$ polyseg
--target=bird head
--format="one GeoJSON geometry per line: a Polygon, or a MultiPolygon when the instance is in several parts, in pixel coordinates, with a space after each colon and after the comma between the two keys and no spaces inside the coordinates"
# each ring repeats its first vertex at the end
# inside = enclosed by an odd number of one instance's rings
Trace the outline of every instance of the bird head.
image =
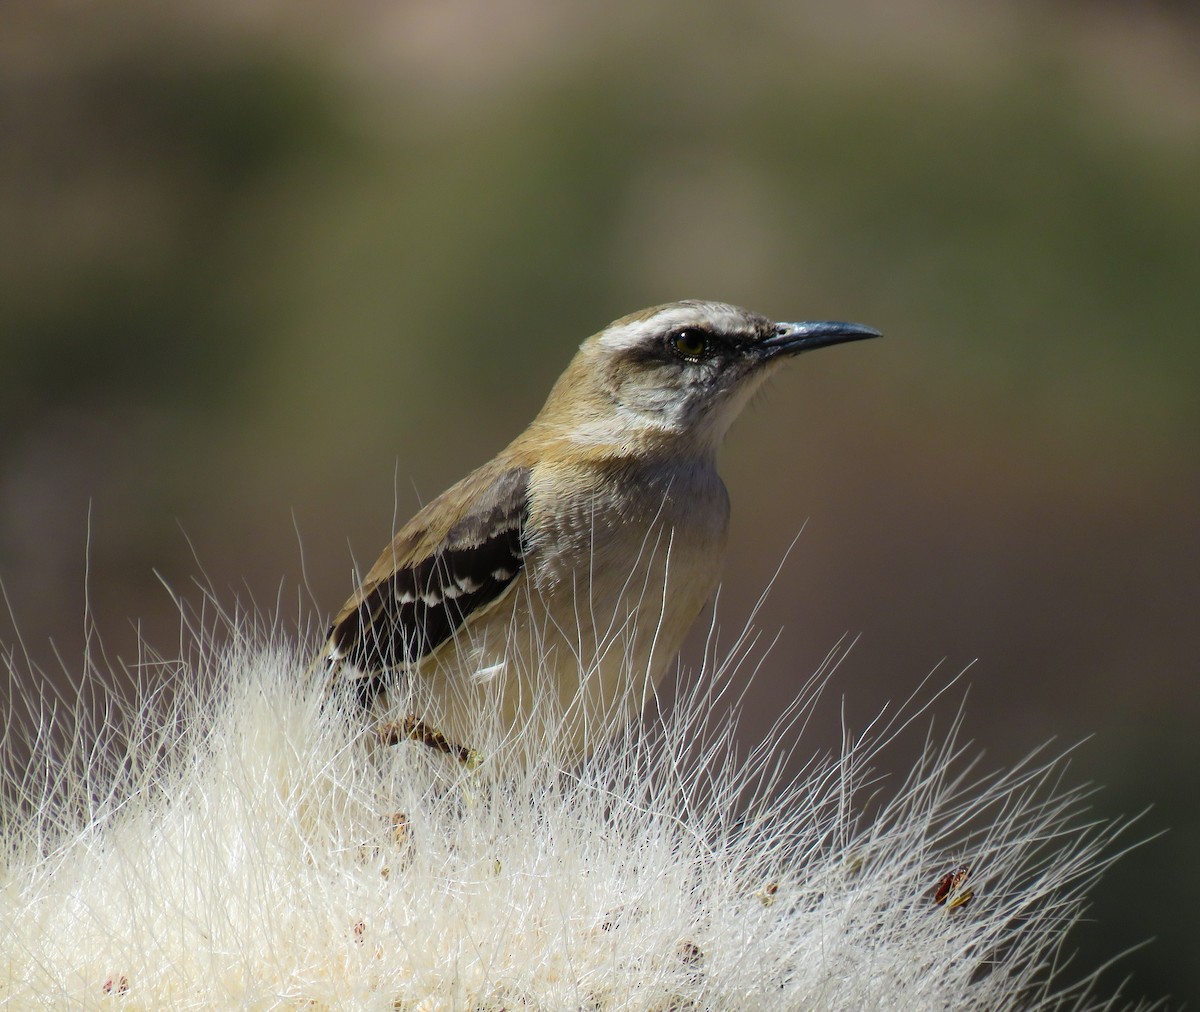
{"type": "Polygon", "coordinates": [[[586,340],[556,385],[538,421],[580,443],[634,449],[654,446],[714,452],[727,430],[756,389],[779,364],[796,354],[839,343],[881,336],[879,331],[861,324],[837,322],[776,322],[741,308],[717,302],[690,300],[657,306],[623,317],[586,340]]]}

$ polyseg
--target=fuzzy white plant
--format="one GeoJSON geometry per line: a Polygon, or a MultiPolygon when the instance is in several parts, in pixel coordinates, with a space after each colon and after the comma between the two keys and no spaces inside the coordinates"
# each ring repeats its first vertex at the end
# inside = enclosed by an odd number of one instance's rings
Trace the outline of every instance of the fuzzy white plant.
{"type": "Polygon", "coordinates": [[[291,639],[240,617],[224,623],[223,646],[198,633],[187,661],[156,664],[143,680],[173,689],[169,705],[153,690],[105,710],[99,723],[38,706],[32,762],[5,781],[0,879],[0,1000],[6,1007],[656,1010],[1096,1008],[1112,1005],[1096,995],[1095,976],[1061,972],[1063,936],[1082,911],[1088,887],[1115,855],[1116,827],[1087,821],[1083,792],[1061,787],[1062,760],[1033,757],[1009,771],[979,777],[950,733],[926,737],[909,776],[890,788],[869,771],[879,752],[928,709],[929,700],[846,739],[840,754],[810,760],[798,776],[784,775],[820,686],[840,656],[836,653],[781,716],[766,741],[743,755],[736,747],[731,675],[751,651],[749,634],[680,690],[675,705],[611,742],[580,768],[563,769],[550,754],[518,772],[489,773],[488,752],[501,747],[481,720],[484,763],[475,770],[421,743],[384,747],[354,712],[329,704],[322,685],[303,677],[310,654],[291,639]]]}

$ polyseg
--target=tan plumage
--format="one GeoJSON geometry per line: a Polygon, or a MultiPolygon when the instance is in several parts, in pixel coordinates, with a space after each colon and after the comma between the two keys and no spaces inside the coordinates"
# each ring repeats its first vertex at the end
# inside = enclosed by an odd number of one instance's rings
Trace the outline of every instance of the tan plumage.
{"type": "Polygon", "coordinates": [[[480,733],[481,717],[498,716],[501,726],[520,731],[526,748],[556,747],[567,763],[585,755],[638,711],[716,585],[727,532],[730,502],[716,467],[716,451],[729,424],[776,363],[809,348],[878,335],[856,324],[782,324],[722,303],[690,301],[658,306],[624,318],[585,341],[529,427],[498,455],[432,501],[401,529],[334,620],[320,657],[336,680],[353,676],[368,701],[399,678],[417,678],[426,710],[415,716],[461,746],[480,733]]]}

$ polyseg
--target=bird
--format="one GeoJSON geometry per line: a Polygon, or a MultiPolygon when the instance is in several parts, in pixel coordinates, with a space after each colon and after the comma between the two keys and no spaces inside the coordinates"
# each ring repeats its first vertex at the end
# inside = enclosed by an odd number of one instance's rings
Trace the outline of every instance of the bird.
{"type": "Polygon", "coordinates": [[[496,455],[431,501],[400,529],[333,620],[315,661],[332,687],[352,687],[355,706],[386,713],[394,695],[403,713],[376,726],[390,742],[414,738],[476,766],[508,744],[523,765],[544,754],[566,765],[584,760],[639,713],[718,584],[729,529],[730,499],[717,467],[717,451],[729,427],[760,386],[785,361],[809,350],[881,336],[873,327],[847,322],[779,322],[721,301],[685,300],[650,307],[618,319],[583,342],[531,424],[496,455]]]}

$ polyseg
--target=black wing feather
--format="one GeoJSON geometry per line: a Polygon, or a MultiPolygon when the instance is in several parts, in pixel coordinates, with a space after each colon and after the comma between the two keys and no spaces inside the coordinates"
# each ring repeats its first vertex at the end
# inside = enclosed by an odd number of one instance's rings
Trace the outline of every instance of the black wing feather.
{"type": "Polygon", "coordinates": [[[528,516],[528,468],[516,468],[502,474],[480,498],[480,508],[452,527],[433,553],[406,567],[395,570],[368,591],[354,610],[329,630],[333,655],[366,673],[408,667],[436,649],[462,626],[472,613],[500,597],[524,566],[523,530],[528,516]]]}

